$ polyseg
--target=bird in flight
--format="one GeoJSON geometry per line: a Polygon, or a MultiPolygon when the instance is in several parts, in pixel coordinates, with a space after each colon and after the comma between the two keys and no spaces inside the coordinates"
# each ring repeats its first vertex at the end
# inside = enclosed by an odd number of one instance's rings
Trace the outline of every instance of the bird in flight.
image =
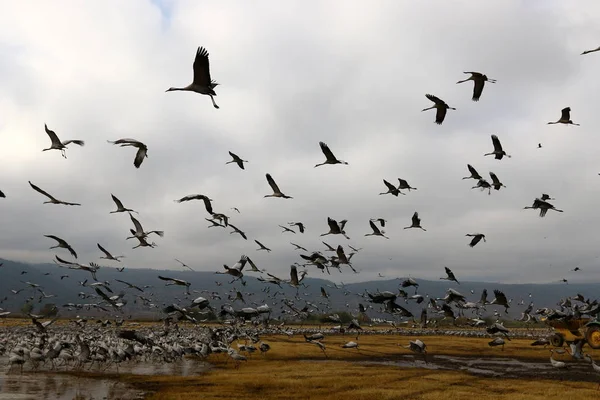
{"type": "Polygon", "coordinates": [[[32,183],[33,182],[29,181],[30,186],[36,191],[50,199],[42,204],[58,204],[72,206],[81,206],[81,204],[62,201],[57,199],[48,193],[32,183]]]}
{"type": "Polygon", "coordinates": [[[489,78],[485,75],[481,73],[477,72],[464,72],[464,74],[472,74],[469,78],[457,82],[457,84],[465,82],[471,80],[474,82],[474,86],[472,100],[476,102],[478,101],[482,93],[485,83],[485,82],[496,83],[496,80],[489,78]]]}
{"type": "Polygon", "coordinates": [[[320,147],[322,151],[326,158],[326,161],[322,163],[318,164],[315,165],[315,168],[326,164],[343,164],[347,165],[348,163],[344,161],[340,160],[337,159],[329,148],[328,145],[323,142],[319,142],[320,147]]]}
{"type": "Polygon", "coordinates": [[[432,107],[421,110],[424,111],[431,109],[436,108],[437,112],[436,113],[435,124],[441,125],[445,118],[448,109],[455,110],[455,108],[451,107],[441,99],[435,96],[430,94],[425,94],[426,98],[435,103],[432,107]]]}
{"type": "Polygon", "coordinates": [[[114,144],[118,144],[122,147],[130,146],[138,148],[136,155],[134,159],[134,167],[139,168],[144,160],[144,159],[148,157],[147,153],[148,149],[146,145],[143,143],[134,139],[125,138],[114,141],[106,141],[109,143],[114,144]]]}
{"type": "Polygon", "coordinates": [[[226,164],[232,163],[236,163],[243,171],[245,168],[243,163],[249,161],[241,159],[239,156],[229,151],[229,153],[232,158],[232,160],[227,162],[226,164]]]}
{"type": "Polygon", "coordinates": [[[48,128],[45,123],[45,130],[49,137],[51,141],[51,147],[41,150],[46,151],[54,149],[61,151],[62,156],[66,159],[66,155],[65,151],[68,145],[72,143],[76,144],[80,146],[84,146],[85,142],[82,140],[69,140],[61,142],[56,133],[48,128]]]}
{"type": "Polygon", "coordinates": [[[560,124],[574,125],[579,126],[579,124],[573,123],[570,117],[570,111],[571,111],[570,107],[566,107],[561,110],[561,116],[559,120],[555,122],[549,122],[546,124],[557,124],[562,123],[560,124]]]}

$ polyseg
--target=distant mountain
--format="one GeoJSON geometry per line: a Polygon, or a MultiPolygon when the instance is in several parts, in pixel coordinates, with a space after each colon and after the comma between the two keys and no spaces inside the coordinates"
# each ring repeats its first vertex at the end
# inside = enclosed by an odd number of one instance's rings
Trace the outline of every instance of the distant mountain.
{"type": "MultiPolygon", "coordinates": [[[[102,267],[97,274],[98,281],[108,282],[113,294],[102,288],[109,296],[123,291],[127,294],[123,297],[128,302],[124,310],[125,314],[144,317],[159,317],[164,306],[175,303],[185,307],[190,305],[192,299],[201,296],[209,299],[216,309],[227,302],[236,308],[253,307],[267,303],[277,315],[290,309],[281,302],[284,297],[293,300],[300,309],[309,301],[312,309],[318,308],[321,312],[347,311],[356,315],[359,302],[366,307],[373,306],[367,314],[372,317],[386,317],[377,311],[382,307],[368,302],[366,298],[358,296],[367,292],[385,291],[398,292],[401,280],[397,279],[355,283],[343,285],[335,284],[327,279],[307,278],[303,281],[304,285],[297,290],[283,283],[279,286],[258,281],[259,273],[245,272],[245,287],[239,281],[228,283],[232,280],[229,276],[204,271],[200,272],[145,269],[125,269],[122,273],[111,267],[102,267]],[[182,279],[191,283],[189,297],[182,286],[166,286],[164,281],[158,279],[158,275],[182,279]],[[141,287],[149,285],[142,293],[114,280],[125,281],[141,287]],[[148,298],[158,307],[153,309],[144,306],[138,295],[148,298]],[[235,297],[235,290],[240,291],[246,302],[228,300],[228,296],[235,297]],[[328,293],[328,299],[321,296],[321,286],[328,293]],[[217,294],[221,299],[213,299],[213,293],[217,294]]],[[[97,303],[101,301],[93,288],[79,284],[87,279],[86,285],[94,282],[89,272],[64,268],[54,264],[27,264],[0,259],[0,307],[7,311],[18,313],[25,302],[30,301],[35,305],[34,312],[40,310],[45,303],[57,304],[62,316],[87,315],[106,315],[97,310],[71,309],[62,306],[69,303],[78,304],[97,303]],[[39,285],[41,290],[31,287],[27,282],[39,285]],[[11,290],[19,291],[15,295],[11,290]],[[45,298],[41,291],[47,296],[54,296],[45,298]],[[62,279],[61,275],[69,275],[62,279]]],[[[420,295],[436,298],[444,297],[446,290],[451,287],[466,296],[469,301],[479,301],[483,288],[488,290],[488,302],[494,298],[494,288],[503,291],[512,302],[509,311],[509,318],[517,318],[530,302],[534,302],[534,308],[555,307],[559,299],[580,294],[587,298],[596,298],[600,292],[600,283],[582,284],[508,284],[477,282],[466,282],[430,281],[417,279],[419,286],[417,290],[420,295]]],[[[417,316],[427,302],[418,305],[413,301],[408,301],[398,298],[397,303],[407,308],[417,316]]],[[[503,307],[487,306],[487,314],[491,315],[496,310],[503,311],[503,307]]],[[[415,287],[404,288],[409,296],[415,294],[415,287]]],[[[280,276],[282,280],[290,276],[280,276]]],[[[325,273],[322,278],[330,277],[325,273]]],[[[334,270],[331,275],[339,273],[334,270]]]]}

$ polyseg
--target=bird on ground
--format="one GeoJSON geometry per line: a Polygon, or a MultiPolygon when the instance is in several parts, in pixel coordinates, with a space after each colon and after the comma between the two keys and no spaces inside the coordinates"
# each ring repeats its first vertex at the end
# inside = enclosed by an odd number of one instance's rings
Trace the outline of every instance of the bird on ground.
{"type": "Polygon", "coordinates": [[[489,172],[489,174],[492,180],[492,182],[491,186],[496,190],[500,190],[501,187],[507,188],[506,187],[503,183],[502,184],[495,173],[491,172],[489,172]]]}
{"type": "Polygon", "coordinates": [[[112,256],[112,254],[110,253],[98,243],[97,242],[97,246],[105,255],[105,257],[100,257],[100,259],[112,260],[114,261],[121,262],[120,259],[120,258],[124,258],[126,257],[122,255],[120,256],[112,256]]]}
{"type": "Polygon", "coordinates": [[[432,107],[426,108],[421,111],[425,111],[431,109],[436,108],[437,112],[436,113],[435,124],[441,125],[445,118],[448,109],[455,110],[455,108],[447,106],[449,105],[439,98],[435,96],[430,94],[425,94],[426,98],[435,103],[432,107]]]}
{"type": "Polygon", "coordinates": [[[494,148],[494,151],[489,153],[484,154],[484,156],[490,155],[494,155],[496,160],[500,160],[505,156],[509,158],[512,157],[506,153],[503,149],[501,144],[498,138],[495,134],[491,135],[491,136],[494,148]]]}
{"type": "Polygon", "coordinates": [[[188,86],[181,88],[172,87],[166,90],[166,92],[173,91],[190,91],[210,96],[214,108],[219,109],[219,106],[216,104],[213,96],[217,95],[214,89],[219,84],[211,79],[209,63],[209,54],[204,47],[198,47],[196,55],[193,65],[193,72],[194,70],[193,82],[188,86]]]}
{"type": "Polygon", "coordinates": [[[273,194],[263,196],[266,197],[276,197],[288,199],[292,199],[293,197],[288,196],[282,193],[279,188],[278,186],[272,177],[268,172],[266,176],[267,181],[273,191],[273,194]]]}
{"type": "Polygon", "coordinates": [[[439,279],[453,281],[460,285],[460,283],[456,278],[453,272],[449,268],[445,266],[445,271],[447,275],[447,277],[442,277],[439,279]]]}
{"type": "Polygon", "coordinates": [[[491,195],[491,189],[492,187],[489,182],[488,182],[484,179],[479,179],[479,180],[476,186],[474,186],[470,189],[473,189],[480,188],[481,190],[482,191],[486,189],[488,190],[488,195],[491,195]]]}
{"type": "Polygon", "coordinates": [[[262,244],[262,243],[255,239],[255,243],[260,246],[260,248],[255,250],[267,250],[265,251],[270,252],[273,251],[262,244]]]}
{"type": "Polygon", "coordinates": [[[366,234],[363,236],[380,236],[388,239],[390,238],[384,235],[385,231],[379,229],[371,219],[369,222],[371,228],[373,232],[371,233],[366,234]]]}
{"type": "Polygon", "coordinates": [[[566,369],[567,367],[566,363],[561,361],[555,360],[553,357],[554,350],[552,349],[550,349],[551,356],[550,357],[550,362],[552,366],[553,367],[559,369],[566,369]]]}
{"type": "Polygon", "coordinates": [[[338,223],[337,221],[329,217],[328,217],[327,221],[330,229],[329,232],[320,235],[320,236],[324,236],[332,234],[339,234],[343,235],[346,239],[350,239],[346,234],[344,230],[345,225],[347,222],[347,220],[343,220],[338,223]]]}
{"type": "Polygon", "coordinates": [[[289,222],[288,225],[293,226],[297,226],[299,229],[300,233],[304,233],[305,231],[305,227],[303,223],[301,222],[289,222]]]}
{"type": "Polygon", "coordinates": [[[106,141],[109,143],[114,144],[118,144],[122,147],[129,146],[138,148],[136,155],[134,159],[134,166],[139,169],[141,165],[145,158],[148,158],[147,152],[148,150],[147,146],[143,143],[134,139],[125,138],[114,141],[106,141]]]}
{"type": "Polygon", "coordinates": [[[476,171],[476,169],[469,164],[467,164],[468,169],[471,174],[470,176],[464,177],[461,179],[474,179],[479,180],[483,179],[481,175],[476,171]]]}
{"type": "Polygon", "coordinates": [[[117,206],[117,210],[113,211],[110,212],[110,213],[127,212],[139,214],[138,212],[131,209],[125,208],[122,203],[117,197],[112,194],[110,195],[117,206]]]}
{"type": "Polygon", "coordinates": [[[249,161],[241,159],[239,156],[229,151],[229,153],[232,158],[232,160],[227,162],[226,164],[232,163],[236,163],[243,171],[245,168],[243,163],[249,161]]]}
{"type": "Polygon", "coordinates": [[[391,194],[397,197],[400,194],[405,195],[405,193],[400,192],[399,188],[396,187],[386,180],[384,179],[383,181],[386,186],[389,189],[387,190],[389,191],[380,193],[379,195],[391,194]]]}
{"type": "Polygon", "coordinates": [[[181,198],[177,200],[174,200],[175,202],[180,203],[193,200],[201,200],[204,202],[205,208],[208,213],[212,215],[213,214],[213,210],[211,202],[213,200],[208,197],[204,195],[200,194],[191,194],[193,195],[188,195],[181,198]]]}
{"type": "Polygon", "coordinates": [[[182,265],[182,267],[189,269],[190,271],[194,271],[194,269],[193,269],[189,266],[183,262],[177,259],[174,259],[174,260],[182,265]]]}
{"type": "Polygon", "coordinates": [[[291,242],[289,243],[295,247],[295,250],[301,250],[309,252],[308,251],[306,248],[294,243],[291,242]]]}
{"type": "Polygon", "coordinates": [[[406,180],[399,178],[398,179],[399,183],[398,190],[408,190],[410,193],[410,190],[417,190],[417,188],[413,187],[410,186],[406,180]]]}
{"type": "Polygon", "coordinates": [[[466,234],[465,236],[473,238],[468,245],[471,247],[473,247],[479,243],[482,239],[485,243],[486,242],[486,238],[484,234],[479,233],[476,233],[472,234],[466,234]]]}
{"type": "Polygon", "coordinates": [[[474,82],[474,86],[472,100],[476,102],[478,101],[482,93],[485,83],[485,82],[496,83],[496,80],[489,78],[485,75],[481,73],[477,72],[464,72],[464,74],[472,74],[469,78],[457,82],[457,84],[465,82],[471,80],[474,82]]]}
{"type": "Polygon", "coordinates": [[[61,151],[62,156],[66,159],[66,155],[65,151],[68,145],[72,143],[76,144],[80,146],[84,146],[85,142],[82,140],[69,140],[61,142],[56,133],[48,128],[45,123],[45,130],[49,137],[51,141],[51,147],[41,151],[46,151],[54,149],[61,151]]]}
{"type": "Polygon", "coordinates": [[[233,229],[234,230],[229,233],[231,234],[236,233],[240,234],[240,236],[246,240],[247,240],[247,236],[246,236],[245,232],[242,231],[238,228],[232,224],[227,225],[233,229]]]}
{"type": "Polygon", "coordinates": [[[58,248],[62,248],[67,249],[74,258],[77,259],[77,255],[73,248],[64,240],[56,236],[52,235],[43,235],[46,237],[53,239],[59,243],[55,246],[50,247],[50,249],[58,248]]]}
{"type": "Polygon", "coordinates": [[[573,123],[570,117],[570,111],[571,111],[570,107],[566,107],[561,110],[561,116],[559,120],[555,122],[549,122],[546,124],[558,124],[558,123],[570,125],[574,125],[579,126],[579,124],[573,123]]]}
{"type": "Polygon", "coordinates": [[[72,206],[81,206],[81,204],[62,201],[57,199],[48,193],[37,186],[33,184],[29,181],[30,186],[36,191],[41,194],[49,198],[50,200],[44,202],[43,204],[58,204],[72,206]]]}
{"type": "Polygon", "coordinates": [[[421,220],[419,217],[418,212],[415,212],[412,217],[412,222],[411,226],[405,227],[404,228],[404,229],[417,228],[421,229],[424,231],[426,231],[427,230],[422,227],[421,226],[421,220]]]}
{"type": "Polygon", "coordinates": [[[504,350],[505,342],[501,337],[497,337],[492,340],[493,341],[488,342],[488,345],[491,347],[498,346],[502,346],[502,351],[504,350]]]}
{"type": "Polygon", "coordinates": [[[536,198],[534,201],[533,205],[531,206],[524,207],[524,209],[539,209],[540,211],[539,216],[543,218],[546,214],[549,209],[559,212],[563,212],[563,210],[557,209],[556,209],[554,205],[551,204],[546,201],[536,198]]]}
{"type": "Polygon", "coordinates": [[[344,161],[340,160],[337,159],[329,148],[328,145],[323,142],[319,142],[320,147],[322,151],[326,158],[326,161],[322,163],[318,164],[315,165],[315,168],[326,164],[343,164],[347,165],[348,163],[344,161]]]}

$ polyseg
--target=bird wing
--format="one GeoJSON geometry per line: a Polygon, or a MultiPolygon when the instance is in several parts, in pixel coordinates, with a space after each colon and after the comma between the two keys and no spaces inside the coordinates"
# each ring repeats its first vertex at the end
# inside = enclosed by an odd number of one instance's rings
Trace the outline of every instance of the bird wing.
{"type": "Polygon", "coordinates": [[[45,125],[45,130],[48,135],[50,138],[53,144],[61,144],[61,143],[58,137],[55,132],[49,129],[48,128],[46,124],[45,125]]]}
{"type": "Polygon", "coordinates": [[[418,212],[415,212],[412,217],[412,221],[413,225],[418,225],[420,224],[420,220],[418,216],[418,212]]]}
{"type": "Polygon", "coordinates": [[[342,246],[340,245],[339,244],[336,250],[336,253],[339,259],[343,260],[347,258],[346,257],[342,246]]]}
{"type": "Polygon", "coordinates": [[[267,181],[271,187],[275,194],[276,193],[281,193],[279,188],[272,177],[268,172],[266,175],[266,177],[267,181]]]}
{"type": "Polygon", "coordinates": [[[322,243],[329,249],[327,250],[335,251],[335,249],[331,246],[325,242],[323,241],[322,243]]]}
{"type": "Polygon", "coordinates": [[[491,135],[492,140],[495,152],[502,152],[502,146],[497,136],[495,135],[491,135]]]}
{"type": "Polygon", "coordinates": [[[508,305],[508,302],[506,297],[504,293],[501,291],[497,289],[495,289],[494,292],[496,299],[496,303],[499,304],[504,305],[508,305]]]}
{"type": "Polygon", "coordinates": [[[369,222],[371,228],[375,234],[379,234],[381,233],[377,226],[375,224],[371,219],[369,222]]]}
{"type": "Polygon", "coordinates": [[[436,116],[435,123],[441,125],[445,118],[447,111],[448,110],[444,107],[438,107],[436,112],[436,116]]]}
{"type": "Polygon", "coordinates": [[[116,204],[119,209],[123,209],[124,207],[121,201],[116,197],[112,194],[111,195],[111,196],[113,200],[116,204]]]}
{"type": "Polygon", "coordinates": [[[139,147],[134,160],[134,165],[137,169],[138,168],[140,167],[144,159],[147,155],[147,148],[146,146],[142,146],[140,147],[139,147]]]}
{"type": "Polygon", "coordinates": [[[477,177],[481,178],[481,177],[475,168],[473,167],[469,164],[467,164],[468,169],[474,177],[477,177]]]}
{"type": "Polygon", "coordinates": [[[256,244],[257,242],[257,246],[258,244],[262,249],[266,249],[266,248],[262,243],[255,239],[256,240],[254,240],[256,244]]]}
{"type": "Polygon", "coordinates": [[[320,288],[321,294],[324,297],[328,297],[328,296],[324,288],[322,287],[320,288]]]}
{"type": "Polygon", "coordinates": [[[472,101],[479,101],[479,99],[482,93],[485,83],[485,82],[480,76],[476,79],[474,79],[474,85],[472,101]]]}
{"type": "Polygon", "coordinates": [[[196,55],[195,60],[193,64],[194,75],[193,82],[196,84],[207,87],[211,84],[211,79],[209,65],[209,54],[204,47],[198,47],[196,55]]]}
{"type": "Polygon", "coordinates": [[[570,107],[567,107],[561,110],[561,121],[569,121],[570,119],[570,107]]]}
{"type": "Polygon", "coordinates": [[[60,245],[69,246],[67,242],[60,238],[56,236],[52,235],[43,235],[46,237],[51,238],[57,241],[60,245]]]}
{"type": "Polygon", "coordinates": [[[397,188],[389,182],[384,179],[383,181],[386,186],[390,191],[394,191],[398,189],[397,188]]]}
{"type": "Polygon", "coordinates": [[[134,225],[135,229],[136,227],[136,232],[143,232],[143,228],[140,222],[130,214],[130,216],[131,220],[134,225]]]}
{"type": "Polygon", "coordinates": [[[188,195],[183,197],[178,200],[174,200],[179,203],[187,201],[203,199],[203,196],[198,194],[194,194],[192,195],[188,195]]]}
{"type": "Polygon", "coordinates": [[[175,281],[175,279],[167,277],[159,276],[157,277],[160,279],[166,281],[175,281]]]}
{"type": "Polygon", "coordinates": [[[85,144],[86,143],[82,140],[67,140],[61,143],[65,146],[66,146],[71,143],[74,143],[80,146],[84,146],[85,144]]]}
{"type": "MultiPolygon", "coordinates": [[[[328,217],[328,224],[332,232],[336,232],[340,230],[339,226],[336,220],[333,219],[328,217]]],[[[332,250],[334,249],[332,248],[331,248],[332,250]]]]}
{"type": "Polygon", "coordinates": [[[402,188],[410,186],[406,180],[399,178],[398,177],[399,184],[399,188],[402,188]]]}
{"type": "Polygon", "coordinates": [[[98,247],[107,257],[112,258],[112,255],[98,243],[97,244],[98,247]]]}
{"type": "Polygon", "coordinates": [[[431,101],[435,103],[436,105],[439,104],[444,104],[444,101],[435,96],[430,94],[426,94],[425,96],[431,101]]]}
{"type": "Polygon", "coordinates": [[[56,198],[55,198],[51,195],[43,190],[37,186],[31,183],[31,181],[29,181],[30,186],[36,191],[52,200],[56,201],[56,198]]]}
{"type": "Polygon", "coordinates": [[[79,264],[75,263],[61,259],[61,258],[55,255],[56,260],[60,263],[70,265],[77,265],[79,264]]]}
{"type": "Polygon", "coordinates": [[[296,266],[292,265],[290,268],[290,283],[295,286],[298,286],[299,284],[297,270],[296,266]]]}
{"type": "Polygon", "coordinates": [[[499,185],[501,184],[495,173],[491,172],[489,174],[494,184],[495,185],[499,185]]]}
{"type": "Polygon", "coordinates": [[[328,146],[328,145],[323,142],[319,142],[319,144],[321,148],[322,151],[326,157],[328,161],[334,161],[338,160],[336,158],[328,146]]]}

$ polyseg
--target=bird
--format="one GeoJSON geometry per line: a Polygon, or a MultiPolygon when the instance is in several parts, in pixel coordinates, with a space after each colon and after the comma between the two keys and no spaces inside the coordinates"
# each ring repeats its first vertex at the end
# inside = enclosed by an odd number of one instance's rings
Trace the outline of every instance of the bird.
{"type": "Polygon", "coordinates": [[[559,369],[566,369],[567,367],[566,363],[561,361],[555,360],[553,358],[554,349],[550,349],[551,356],[550,357],[550,362],[552,366],[553,367],[559,369]]]}
{"type": "Polygon", "coordinates": [[[62,248],[67,249],[74,258],[77,259],[77,254],[71,246],[64,240],[56,236],[52,235],[43,235],[46,237],[53,239],[59,243],[55,246],[49,248],[51,249],[56,248],[62,248]]]}
{"type": "Polygon", "coordinates": [[[229,224],[227,225],[233,229],[234,230],[229,233],[231,234],[236,233],[240,234],[240,236],[246,240],[247,240],[247,236],[246,236],[245,232],[242,231],[234,225],[233,224],[229,224]]]}
{"type": "Polygon", "coordinates": [[[160,276],[159,274],[158,278],[165,281],[170,282],[165,285],[166,286],[174,285],[185,286],[186,288],[186,293],[189,294],[189,288],[191,284],[191,283],[181,279],[172,278],[168,277],[160,276]]]}
{"type": "Polygon", "coordinates": [[[505,295],[502,291],[501,291],[497,289],[494,290],[495,298],[488,304],[492,305],[493,304],[500,305],[505,307],[505,312],[508,313],[509,303],[505,295]]]}
{"type": "Polygon", "coordinates": [[[229,151],[229,153],[232,158],[232,160],[227,162],[226,164],[232,163],[236,163],[243,171],[245,168],[243,163],[249,161],[241,159],[239,156],[229,151]]]}
{"type": "Polygon", "coordinates": [[[238,208],[234,207],[230,208],[235,211],[236,211],[239,215],[240,211],[238,208]]]}
{"type": "Polygon", "coordinates": [[[127,212],[139,214],[138,212],[131,209],[125,208],[122,203],[117,197],[112,194],[110,195],[117,206],[117,210],[113,211],[110,212],[110,213],[127,212]]]}
{"type": "Polygon", "coordinates": [[[0,189],[0,198],[6,198],[6,196],[0,189]]]}
{"type": "Polygon", "coordinates": [[[577,272],[577,271],[581,271],[582,270],[578,267],[574,267],[576,268],[572,269],[572,271],[577,272]]]}
{"type": "Polygon", "coordinates": [[[415,211],[412,217],[412,222],[411,226],[405,227],[403,228],[406,229],[415,228],[419,228],[423,230],[424,231],[426,231],[427,230],[422,227],[421,226],[421,220],[418,215],[418,212],[415,211]]]}
{"type": "Polygon", "coordinates": [[[348,165],[348,163],[344,161],[340,160],[337,159],[329,148],[328,145],[321,141],[319,144],[322,151],[326,158],[326,161],[322,163],[314,165],[315,168],[326,164],[343,164],[348,165]]]}
{"type": "Polygon", "coordinates": [[[387,180],[383,179],[384,184],[385,184],[389,191],[380,193],[379,195],[391,194],[397,197],[400,194],[405,195],[405,193],[400,192],[400,190],[389,182],[387,180]]]}
{"type": "Polygon", "coordinates": [[[133,235],[125,239],[138,238],[144,239],[153,233],[160,237],[164,237],[164,231],[160,231],[156,230],[147,232],[144,231],[142,226],[140,222],[130,214],[129,213],[131,221],[134,225],[135,229],[135,231],[131,230],[133,235]]]}
{"type": "Polygon", "coordinates": [[[288,225],[293,226],[297,226],[299,229],[300,233],[304,233],[305,231],[305,227],[303,223],[301,222],[289,222],[288,225]]]}
{"type": "Polygon", "coordinates": [[[43,204],[59,204],[71,206],[81,206],[81,204],[77,203],[66,202],[64,201],[58,200],[54,197],[37,186],[35,185],[30,181],[28,181],[28,182],[33,189],[39,193],[49,198],[50,200],[44,202],[43,204]]]}
{"type": "Polygon", "coordinates": [[[294,243],[291,242],[289,243],[295,247],[295,250],[301,250],[309,252],[308,251],[306,248],[294,243]]]}
{"type": "Polygon", "coordinates": [[[381,218],[372,218],[374,219],[370,219],[370,221],[379,222],[379,223],[382,228],[386,226],[385,225],[387,221],[385,219],[381,218]]]}
{"type": "Polygon", "coordinates": [[[445,266],[445,271],[447,275],[447,277],[442,277],[439,279],[453,281],[460,285],[460,283],[456,278],[454,274],[449,268],[445,266]]]}
{"type": "Polygon", "coordinates": [[[465,236],[471,237],[473,238],[468,245],[471,247],[473,247],[476,245],[483,239],[484,242],[486,242],[486,238],[484,234],[479,233],[475,233],[473,234],[466,234],[465,236]]]}
{"type": "Polygon", "coordinates": [[[580,55],[583,55],[598,51],[600,50],[600,46],[594,49],[588,50],[583,51],[580,55]]]}
{"type": "Polygon", "coordinates": [[[501,187],[507,187],[502,183],[501,183],[496,174],[492,172],[489,172],[489,174],[492,180],[492,182],[491,186],[496,190],[500,190],[501,187]]]}
{"type": "Polygon", "coordinates": [[[296,234],[296,233],[293,229],[286,227],[282,225],[277,225],[283,229],[282,233],[289,232],[296,234]]]}
{"type": "Polygon", "coordinates": [[[480,188],[481,190],[482,191],[486,189],[488,189],[488,195],[490,195],[492,186],[484,179],[479,179],[478,184],[470,189],[473,189],[480,188]]]}
{"type": "Polygon", "coordinates": [[[547,211],[551,209],[558,212],[562,212],[564,211],[556,208],[555,207],[555,206],[548,202],[540,199],[541,198],[536,198],[532,206],[527,206],[523,208],[526,209],[538,209],[540,210],[539,215],[541,217],[545,217],[547,211]]]}
{"type": "Polygon", "coordinates": [[[390,238],[384,235],[385,231],[379,229],[371,219],[369,222],[370,226],[373,231],[374,232],[363,235],[365,236],[380,236],[388,239],[390,238]]]}
{"type": "Polygon", "coordinates": [[[143,143],[134,139],[124,138],[126,139],[121,139],[114,141],[107,141],[108,143],[115,144],[120,144],[120,147],[124,147],[129,146],[138,148],[136,155],[134,159],[134,167],[139,168],[144,160],[144,159],[148,157],[147,153],[148,149],[146,145],[143,143]]]}
{"type": "Polygon", "coordinates": [[[542,144],[540,143],[538,143],[538,148],[542,148],[542,144]]]}
{"type": "Polygon", "coordinates": [[[408,190],[417,190],[417,188],[413,187],[410,186],[406,180],[399,178],[398,177],[399,184],[398,189],[401,190],[407,189],[408,190]]]}
{"type": "Polygon", "coordinates": [[[338,223],[337,221],[329,217],[328,216],[327,220],[330,230],[329,232],[319,235],[321,236],[325,236],[331,234],[339,234],[343,235],[346,239],[350,239],[346,234],[344,230],[345,225],[347,222],[347,220],[343,220],[338,223]]]}
{"type": "Polygon", "coordinates": [[[194,269],[193,269],[186,264],[181,261],[177,259],[173,259],[182,265],[182,267],[189,269],[190,271],[194,271],[194,269]]]}
{"type": "Polygon", "coordinates": [[[555,200],[555,198],[551,198],[548,194],[543,193],[540,199],[544,201],[549,200],[555,200]]]}
{"type": "Polygon", "coordinates": [[[494,148],[494,151],[489,153],[484,154],[484,156],[491,155],[495,155],[495,159],[500,160],[505,156],[509,158],[512,157],[506,153],[503,149],[501,144],[498,138],[495,134],[491,135],[491,136],[494,148]]]}
{"type": "Polygon", "coordinates": [[[255,243],[260,246],[260,248],[255,250],[267,250],[265,251],[270,252],[273,251],[262,244],[262,243],[255,239],[255,243]]]}
{"type": "Polygon", "coordinates": [[[500,337],[497,337],[492,340],[493,341],[488,342],[488,345],[491,347],[498,346],[502,346],[502,350],[504,350],[505,343],[504,339],[500,337]]]}
{"type": "Polygon", "coordinates": [[[496,80],[489,78],[485,75],[481,73],[477,72],[464,72],[464,74],[472,74],[469,78],[457,82],[457,84],[465,82],[471,80],[474,82],[474,86],[472,100],[476,102],[478,101],[482,93],[485,83],[485,82],[496,83],[496,80]]]}
{"type": "Polygon", "coordinates": [[[122,280],[116,279],[114,280],[117,282],[119,282],[125,284],[128,288],[135,289],[141,292],[144,292],[144,290],[138,286],[132,284],[122,280]]]}
{"type": "Polygon", "coordinates": [[[98,243],[97,242],[97,246],[105,255],[105,257],[99,257],[102,259],[113,260],[121,263],[120,258],[125,258],[125,256],[112,256],[111,253],[110,253],[98,243]]]}
{"type": "Polygon", "coordinates": [[[203,200],[205,207],[206,211],[210,214],[212,215],[213,214],[213,210],[211,202],[213,200],[208,197],[204,195],[200,194],[191,194],[193,195],[188,195],[181,198],[177,200],[174,200],[175,202],[180,203],[193,200],[203,200]]]}
{"type": "Polygon", "coordinates": [[[574,125],[579,126],[579,124],[573,123],[570,117],[570,113],[571,109],[570,107],[566,107],[561,110],[561,116],[559,120],[555,122],[549,122],[546,124],[556,124],[560,123],[570,125],[574,125]]]}
{"type": "Polygon", "coordinates": [[[215,103],[214,96],[217,95],[214,89],[219,84],[211,79],[209,64],[209,54],[204,47],[198,47],[195,59],[193,65],[194,76],[193,77],[193,82],[188,86],[181,88],[172,87],[166,90],[166,92],[173,91],[190,91],[210,96],[214,108],[219,109],[219,106],[215,103]]]}
{"type": "Polygon", "coordinates": [[[482,179],[481,175],[476,171],[476,169],[469,164],[467,164],[467,167],[469,171],[471,174],[470,176],[464,177],[461,179],[474,179],[478,180],[482,179]]]}
{"type": "Polygon", "coordinates": [[[288,199],[292,199],[293,197],[288,196],[282,193],[279,188],[278,186],[272,177],[268,172],[266,176],[267,181],[272,189],[273,190],[273,194],[263,196],[266,197],[276,197],[288,199]]]}
{"type": "Polygon", "coordinates": [[[41,151],[46,151],[54,149],[61,151],[62,156],[66,159],[66,155],[65,151],[68,145],[72,143],[76,144],[80,146],[84,146],[85,142],[82,140],[69,140],[61,142],[56,133],[48,128],[46,123],[45,126],[45,130],[49,137],[51,141],[51,147],[41,151]]]}
{"type": "Polygon", "coordinates": [[[445,118],[448,109],[455,110],[457,109],[449,106],[444,101],[439,98],[435,96],[430,94],[425,94],[426,98],[435,103],[432,107],[426,108],[421,111],[424,111],[435,108],[437,109],[435,121],[436,124],[441,125],[445,118]]]}

